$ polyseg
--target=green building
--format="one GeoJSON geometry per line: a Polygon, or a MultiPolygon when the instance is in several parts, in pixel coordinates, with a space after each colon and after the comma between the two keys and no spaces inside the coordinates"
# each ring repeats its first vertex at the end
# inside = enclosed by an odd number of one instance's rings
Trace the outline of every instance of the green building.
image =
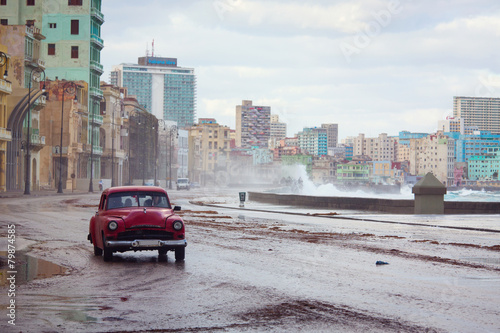
{"type": "MultiPolygon", "coordinates": [[[[33,26],[41,31],[41,35],[45,37],[41,42],[40,57],[45,63],[45,73],[48,80],[86,81],[89,85],[88,102],[88,111],[81,129],[88,132],[87,154],[88,158],[87,176],[93,175],[97,179],[100,175],[100,158],[102,151],[99,142],[100,127],[103,122],[103,118],[100,114],[100,105],[103,93],[100,89],[100,77],[103,72],[103,67],[100,62],[100,53],[104,45],[101,37],[101,27],[104,22],[104,17],[101,11],[101,0],[20,0],[16,1],[2,1],[0,8],[0,19],[2,25],[22,25],[33,26]],[[90,159],[93,155],[93,173],[90,172],[90,159]]],[[[29,77],[30,73],[24,73],[29,77]]]]}
{"type": "Polygon", "coordinates": [[[500,147],[495,147],[491,148],[488,148],[488,154],[484,155],[474,156],[469,157],[468,164],[468,176],[469,180],[499,180],[500,166],[500,147]]]}
{"type": "Polygon", "coordinates": [[[370,166],[366,164],[357,164],[352,162],[345,164],[337,164],[337,180],[343,182],[370,182],[370,166]]]}

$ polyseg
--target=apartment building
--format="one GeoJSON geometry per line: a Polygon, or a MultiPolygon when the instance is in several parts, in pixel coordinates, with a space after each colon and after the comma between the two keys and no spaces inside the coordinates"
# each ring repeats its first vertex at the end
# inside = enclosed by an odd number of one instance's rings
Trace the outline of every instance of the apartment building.
{"type": "Polygon", "coordinates": [[[500,98],[455,96],[453,96],[453,115],[457,118],[463,118],[465,128],[466,127],[476,127],[481,131],[488,131],[494,134],[500,134],[500,98]]]}
{"type": "Polygon", "coordinates": [[[453,184],[454,175],[455,153],[455,140],[451,138],[439,131],[435,134],[431,134],[423,138],[417,139],[412,139],[410,145],[410,174],[423,176],[429,172],[433,173],[436,178],[446,185],[450,185],[453,184]]]}
{"type": "Polygon", "coordinates": [[[268,148],[268,144],[271,133],[270,119],[271,117],[271,107],[267,106],[254,106],[252,100],[243,100],[241,105],[236,105],[236,141],[235,143],[237,147],[246,148],[258,147],[259,148],[268,148]]]}
{"type": "Polygon", "coordinates": [[[397,154],[397,149],[398,137],[389,137],[386,133],[382,133],[376,138],[366,138],[364,134],[360,134],[354,139],[353,146],[353,156],[369,156],[372,160],[377,161],[395,161],[397,154]]]}
{"type": "Polygon", "coordinates": [[[302,153],[311,155],[320,156],[327,155],[328,151],[327,144],[327,129],[323,128],[305,128],[297,134],[298,142],[298,146],[302,153]]]}
{"type": "Polygon", "coordinates": [[[198,182],[204,185],[209,183],[213,184],[219,181],[223,182],[227,181],[227,174],[229,171],[230,151],[231,139],[229,127],[217,123],[215,119],[200,118],[198,123],[188,129],[189,133],[188,143],[189,147],[188,166],[190,180],[198,182]]]}
{"type": "Polygon", "coordinates": [[[321,127],[322,128],[326,129],[327,133],[327,145],[328,149],[334,148],[337,147],[338,141],[338,124],[334,124],[332,123],[330,124],[322,124],[321,127]]]}

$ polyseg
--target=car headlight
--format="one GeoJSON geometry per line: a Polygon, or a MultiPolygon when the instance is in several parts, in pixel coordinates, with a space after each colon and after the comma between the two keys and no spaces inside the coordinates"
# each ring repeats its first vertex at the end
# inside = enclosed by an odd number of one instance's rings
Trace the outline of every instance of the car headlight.
{"type": "Polygon", "coordinates": [[[173,225],[173,229],[177,231],[181,230],[183,226],[183,225],[182,221],[177,220],[175,221],[174,221],[173,225]]]}
{"type": "Polygon", "coordinates": [[[113,231],[117,229],[118,227],[118,223],[115,221],[110,221],[108,225],[109,230],[113,231]]]}

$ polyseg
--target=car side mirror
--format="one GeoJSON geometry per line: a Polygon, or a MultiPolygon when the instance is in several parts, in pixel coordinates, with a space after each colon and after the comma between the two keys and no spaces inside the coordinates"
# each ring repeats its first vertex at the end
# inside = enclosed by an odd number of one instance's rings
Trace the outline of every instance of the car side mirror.
{"type": "Polygon", "coordinates": [[[180,211],[181,210],[181,206],[174,206],[173,210],[176,211],[180,211]]]}
{"type": "Polygon", "coordinates": [[[97,212],[94,214],[97,216],[100,214],[97,212]]]}

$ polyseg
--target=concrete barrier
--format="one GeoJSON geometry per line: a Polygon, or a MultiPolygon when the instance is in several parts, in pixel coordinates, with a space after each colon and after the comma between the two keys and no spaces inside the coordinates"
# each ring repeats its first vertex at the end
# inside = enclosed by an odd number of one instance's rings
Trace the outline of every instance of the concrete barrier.
{"type": "MultiPolygon", "coordinates": [[[[247,192],[249,201],[263,202],[278,205],[286,205],[304,207],[324,208],[333,209],[383,212],[395,214],[414,214],[415,206],[414,200],[400,200],[369,198],[347,197],[303,196],[305,195],[283,194],[256,192],[247,192]]],[[[500,202],[470,202],[444,201],[444,214],[500,214],[500,202]]]]}

